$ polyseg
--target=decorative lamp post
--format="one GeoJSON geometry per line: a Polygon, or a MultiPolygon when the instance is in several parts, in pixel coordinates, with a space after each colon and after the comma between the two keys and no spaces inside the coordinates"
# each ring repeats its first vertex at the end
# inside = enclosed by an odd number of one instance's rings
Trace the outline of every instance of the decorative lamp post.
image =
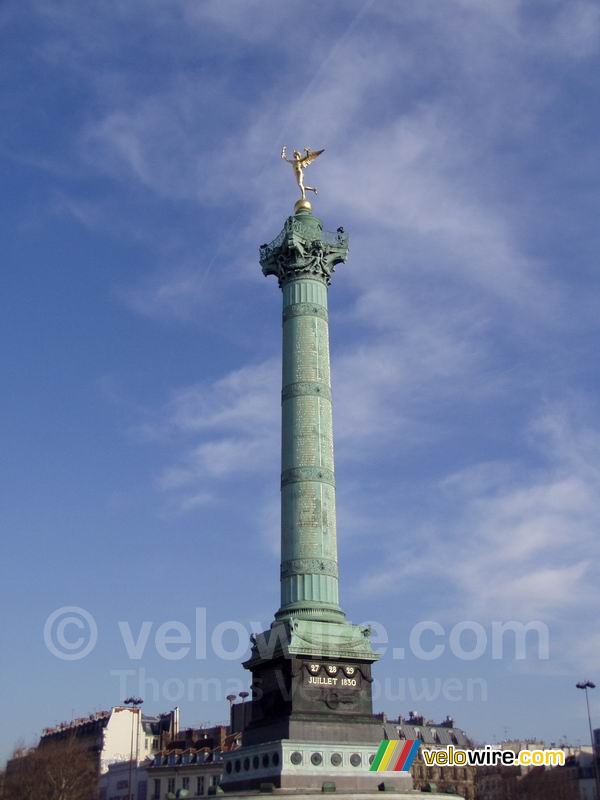
{"type": "Polygon", "coordinates": [[[597,687],[591,680],[576,683],[576,688],[580,689],[585,691],[586,704],[591,744],[592,748],[592,757],[597,796],[600,799],[600,778],[598,770],[598,763],[593,733],[589,703],[588,689],[593,689],[597,687]]]}
{"type": "Polygon", "coordinates": [[[134,794],[132,790],[133,756],[134,724],[134,720],[138,722],[136,741],[136,766],[137,768],[139,736],[139,707],[143,702],[142,698],[135,696],[130,696],[124,700],[124,705],[131,707],[132,713],[131,738],[130,750],[129,773],[128,785],[129,789],[129,796],[130,800],[134,800],[134,794]]]}
{"type": "Polygon", "coordinates": [[[249,691],[243,691],[239,693],[239,696],[242,700],[242,734],[246,726],[246,700],[249,696],[249,691]]]}

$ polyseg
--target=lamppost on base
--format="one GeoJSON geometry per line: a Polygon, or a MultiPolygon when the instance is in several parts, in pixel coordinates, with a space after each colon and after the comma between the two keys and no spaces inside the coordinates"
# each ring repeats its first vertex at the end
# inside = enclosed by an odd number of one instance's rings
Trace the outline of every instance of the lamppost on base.
{"type": "Polygon", "coordinates": [[[136,740],[136,767],[137,769],[139,737],[139,707],[143,702],[142,698],[136,696],[132,696],[124,699],[124,705],[131,706],[132,715],[131,738],[128,787],[129,785],[129,796],[130,800],[134,800],[134,794],[132,790],[133,756],[134,722],[134,720],[138,722],[136,740]]]}
{"type": "Polygon", "coordinates": [[[596,751],[593,733],[589,703],[588,690],[596,688],[596,684],[589,680],[576,683],[576,688],[580,689],[585,691],[586,702],[590,737],[592,749],[592,757],[594,774],[596,786],[596,797],[600,800],[600,778],[598,768],[598,761],[596,755],[596,751]]]}

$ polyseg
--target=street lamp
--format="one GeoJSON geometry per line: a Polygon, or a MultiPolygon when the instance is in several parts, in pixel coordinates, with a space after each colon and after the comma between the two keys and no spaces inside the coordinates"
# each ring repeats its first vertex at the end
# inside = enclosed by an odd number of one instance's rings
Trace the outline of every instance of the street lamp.
{"type": "Polygon", "coordinates": [[[229,721],[231,734],[234,730],[233,709],[232,711],[233,705],[236,699],[236,694],[230,694],[225,698],[228,700],[230,708],[230,714],[229,721]]]}
{"type": "Polygon", "coordinates": [[[249,692],[245,691],[239,692],[239,696],[242,700],[242,730],[245,731],[246,723],[246,700],[249,696],[249,692]]]}
{"type": "Polygon", "coordinates": [[[589,728],[592,750],[592,758],[596,787],[597,797],[600,798],[600,777],[598,771],[598,762],[596,756],[596,751],[593,734],[589,702],[588,689],[593,689],[597,687],[591,680],[576,683],[576,688],[586,691],[585,692],[589,728]]]}
{"type": "Polygon", "coordinates": [[[130,752],[129,773],[129,796],[130,800],[134,800],[134,794],[132,790],[133,754],[134,724],[134,720],[138,721],[136,740],[136,769],[139,755],[139,707],[143,702],[142,698],[135,696],[130,696],[124,700],[124,705],[131,706],[132,716],[130,752]]]}

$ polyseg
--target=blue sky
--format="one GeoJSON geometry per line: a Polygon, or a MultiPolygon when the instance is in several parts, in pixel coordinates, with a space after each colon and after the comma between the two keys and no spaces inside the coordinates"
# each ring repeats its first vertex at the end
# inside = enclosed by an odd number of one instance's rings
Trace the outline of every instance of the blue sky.
{"type": "MultiPolygon", "coordinates": [[[[6,755],[18,737],[30,742],[42,727],[122,701],[115,670],[141,669],[159,682],[158,698],[142,688],[148,712],[170,708],[164,681],[219,678],[224,684],[212,697],[178,700],[185,725],[225,719],[224,683],[246,680],[238,658],[223,661],[209,646],[206,658],[163,659],[152,638],[159,625],[173,619],[193,629],[196,607],[205,607],[209,632],[224,621],[269,623],[278,604],[278,529],[280,298],[275,281],[262,278],[257,247],[277,234],[295,199],[293,177],[279,159],[280,146],[327,148],[309,175],[321,191],[313,206],[330,230],[342,224],[352,237],[349,262],[337,270],[330,295],[342,604],[352,621],[374,620],[386,629],[390,647],[377,668],[378,680],[392,688],[375,705],[393,715],[415,709],[436,720],[449,714],[479,742],[524,735],[587,741],[585,707],[574,681],[599,675],[598,593],[600,445],[598,395],[598,248],[600,5],[587,0],[376,0],[368,2],[109,1],[92,6],[73,1],[7,3],[0,6],[2,214],[2,500],[3,710],[0,750],[6,755]],[[450,630],[466,619],[490,631],[493,622],[541,622],[549,628],[550,658],[510,656],[460,659],[448,647],[450,630]],[[99,641],[87,658],[65,661],[48,652],[42,631],[50,613],[68,605],[85,609],[96,621],[99,641]],[[487,697],[416,696],[407,679],[486,681],[487,697]],[[408,650],[410,631],[423,619],[440,623],[446,638],[423,637],[423,647],[446,642],[444,656],[426,662],[408,650]],[[121,620],[137,636],[144,620],[154,625],[142,658],[131,661],[118,626],[121,620]],[[392,658],[391,646],[407,648],[404,660],[392,658]]],[[[600,702],[592,696],[592,712],[600,725],[600,702]]]]}

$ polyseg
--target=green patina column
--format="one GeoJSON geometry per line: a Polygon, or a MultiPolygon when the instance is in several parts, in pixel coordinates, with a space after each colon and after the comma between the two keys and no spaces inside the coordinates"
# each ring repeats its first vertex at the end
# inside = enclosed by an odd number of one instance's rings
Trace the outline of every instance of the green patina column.
{"type": "MultiPolygon", "coordinates": [[[[277,276],[283,299],[281,501],[281,602],[269,629],[252,635],[250,656],[242,665],[252,673],[252,701],[242,712],[243,747],[224,755],[223,787],[230,791],[258,788],[271,781],[277,788],[320,791],[330,781],[339,790],[373,789],[381,778],[365,769],[384,735],[381,719],[373,715],[372,690],[372,665],[380,656],[373,651],[368,624],[355,625],[346,619],[339,602],[334,455],[329,345],[328,289],[335,266],[347,259],[348,239],[342,228],[333,233],[327,233],[305,199],[299,200],[276,240],[259,248],[263,274],[277,276]]],[[[232,730],[240,716],[237,704],[232,705],[232,730]]]]}
{"type": "Polygon", "coordinates": [[[345,622],[345,616],[339,605],[334,456],[329,348],[328,289],[335,266],[346,259],[349,241],[341,228],[334,234],[324,232],[321,221],[312,215],[308,202],[298,201],[295,214],[287,219],[280,235],[270,244],[261,246],[260,261],[264,274],[277,276],[283,296],[282,444],[281,499],[281,606],[275,616],[277,620],[308,619],[320,622],[345,622]]]}

